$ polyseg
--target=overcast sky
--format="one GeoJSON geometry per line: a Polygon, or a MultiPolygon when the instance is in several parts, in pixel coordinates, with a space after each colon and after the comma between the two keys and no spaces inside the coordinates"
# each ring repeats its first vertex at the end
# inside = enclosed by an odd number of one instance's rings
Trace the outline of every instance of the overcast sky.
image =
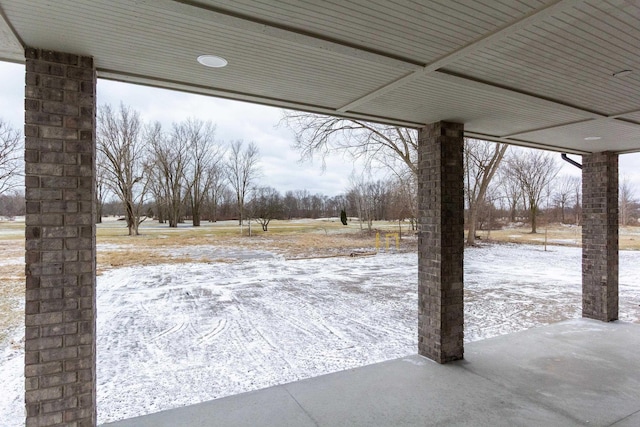
{"type": "MultiPolygon", "coordinates": [[[[294,139],[290,130],[278,124],[282,116],[282,109],[234,101],[102,80],[98,80],[98,105],[109,104],[116,106],[121,102],[139,111],[144,121],[159,121],[168,129],[172,123],[191,118],[213,121],[217,125],[216,137],[218,141],[227,143],[234,140],[241,139],[247,142],[254,141],[259,148],[261,157],[262,184],[274,187],[283,193],[289,190],[306,189],[312,193],[319,192],[331,196],[345,192],[349,184],[349,176],[355,167],[353,161],[340,155],[329,158],[324,173],[319,159],[312,163],[299,163],[299,154],[290,147],[294,139]]],[[[0,61],[0,117],[18,129],[22,127],[24,118],[24,66],[0,61]]],[[[620,156],[620,174],[631,181],[640,197],[640,154],[629,154],[620,156]]],[[[579,175],[579,169],[565,164],[560,174],[579,175]]],[[[579,161],[579,156],[572,156],[579,161]]]]}

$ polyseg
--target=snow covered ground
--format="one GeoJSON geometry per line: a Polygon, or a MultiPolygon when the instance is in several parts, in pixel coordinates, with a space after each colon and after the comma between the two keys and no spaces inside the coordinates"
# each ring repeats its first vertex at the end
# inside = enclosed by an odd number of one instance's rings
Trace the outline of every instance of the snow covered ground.
{"type": "MultiPolygon", "coordinates": [[[[111,270],[98,277],[98,422],[103,423],[185,405],[408,355],[417,352],[417,254],[381,254],[370,257],[287,260],[280,256],[242,250],[225,254],[234,262],[174,264],[111,270]]],[[[581,303],[580,248],[551,247],[545,252],[541,246],[512,245],[493,245],[465,250],[465,339],[472,341],[579,316],[581,303]]],[[[0,350],[0,419],[3,426],[23,425],[23,350],[13,343],[0,350]]],[[[620,282],[621,320],[640,323],[640,252],[621,252],[620,282]]],[[[14,340],[19,341],[23,334],[16,330],[14,340]]]]}

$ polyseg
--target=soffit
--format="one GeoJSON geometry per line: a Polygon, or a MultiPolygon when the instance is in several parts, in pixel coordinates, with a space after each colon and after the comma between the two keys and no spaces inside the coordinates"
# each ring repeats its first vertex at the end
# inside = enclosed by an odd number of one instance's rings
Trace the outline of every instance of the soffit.
{"type": "Polygon", "coordinates": [[[620,121],[621,120],[625,120],[633,122],[640,123],[640,111],[628,114],[623,114],[619,116],[620,121]]]}
{"type": "MultiPolygon", "coordinates": [[[[384,96],[371,101],[355,111],[362,114],[380,115],[385,113],[401,115],[406,109],[413,114],[407,117],[413,121],[419,121],[426,115],[438,121],[464,122],[467,130],[479,135],[490,135],[504,137],[518,132],[534,123],[540,128],[560,125],[584,120],[585,112],[567,107],[560,107],[551,102],[480,84],[470,84],[467,80],[437,72],[420,78],[384,96]]],[[[545,144],[552,147],[552,143],[545,144]]]]}
{"type": "Polygon", "coordinates": [[[638,19],[640,15],[640,2],[615,2],[625,7],[614,6],[613,2],[601,1],[586,1],[578,8],[570,8],[539,22],[489,46],[485,47],[446,67],[451,72],[486,81],[499,81],[502,85],[521,91],[525,91],[609,115],[637,109],[640,92],[640,28],[638,19]],[[627,69],[639,71],[624,78],[613,77],[614,72],[627,69]]]}
{"type": "Polygon", "coordinates": [[[614,119],[607,119],[603,120],[591,120],[579,123],[520,134],[512,139],[544,144],[550,140],[565,141],[565,145],[590,152],[612,151],[612,148],[621,153],[630,152],[637,150],[637,125],[614,119]]]}
{"type": "Polygon", "coordinates": [[[22,47],[20,42],[17,38],[7,19],[5,17],[0,10],[0,58],[5,58],[8,60],[21,61],[22,47]]]}
{"type": "Polygon", "coordinates": [[[361,0],[344,1],[290,0],[279,1],[267,0],[206,0],[199,2],[213,8],[223,8],[238,15],[271,23],[285,23],[289,27],[331,40],[347,41],[363,48],[406,59],[410,63],[427,64],[452,51],[472,42],[497,28],[520,18],[546,3],[540,0],[530,1],[513,0],[499,1],[417,1],[361,0]]]}
{"type": "Polygon", "coordinates": [[[636,1],[549,0],[543,1],[460,0],[456,1],[360,0],[345,1],[289,0],[56,0],[0,0],[0,59],[23,61],[22,45],[94,56],[100,77],[297,109],[415,127],[439,120],[463,121],[468,136],[581,153],[606,149],[621,152],[640,150],[640,12],[636,1]],[[202,67],[194,60],[199,54],[217,54],[229,60],[229,67],[213,70],[202,67]],[[636,72],[622,78],[611,75],[625,68],[636,72]],[[583,138],[600,135],[601,145],[583,138]]]}

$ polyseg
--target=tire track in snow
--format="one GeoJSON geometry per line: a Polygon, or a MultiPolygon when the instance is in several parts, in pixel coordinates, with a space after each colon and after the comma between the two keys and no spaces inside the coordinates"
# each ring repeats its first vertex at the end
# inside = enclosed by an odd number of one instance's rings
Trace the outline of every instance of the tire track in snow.
{"type": "Polygon", "coordinates": [[[393,337],[399,333],[399,328],[392,328],[386,327],[380,324],[376,325],[369,322],[365,322],[354,318],[348,320],[360,327],[355,328],[354,332],[356,332],[360,335],[373,339],[380,339],[381,336],[388,337],[393,337]]]}
{"type": "Polygon", "coordinates": [[[188,317],[183,315],[180,321],[179,321],[173,326],[167,329],[166,329],[150,339],[148,341],[152,342],[156,341],[163,337],[177,333],[183,330],[188,326],[188,321],[187,323],[188,317]]]}
{"type": "Polygon", "coordinates": [[[232,352],[242,357],[247,362],[243,364],[247,370],[245,373],[246,376],[251,371],[258,373],[266,372],[271,365],[265,353],[261,351],[259,347],[255,345],[249,345],[255,341],[252,340],[240,321],[245,319],[236,319],[234,323],[235,323],[237,327],[230,330],[230,337],[229,341],[236,351],[232,352]]]}
{"type": "Polygon", "coordinates": [[[281,320],[291,327],[298,330],[302,332],[306,335],[316,337],[317,336],[314,332],[307,328],[305,328],[298,318],[293,319],[289,316],[285,316],[274,312],[274,317],[275,317],[281,320]]]}
{"type": "MultiPolygon", "coordinates": [[[[195,312],[193,309],[189,311],[181,309],[183,305],[181,300],[182,292],[182,288],[170,288],[165,292],[164,292],[160,301],[167,307],[173,307],[172,311],[180,313],[180,317],[176,324],[171,327],[164,330],[150,339],[149,342],[155,342],[162,338],[179,333],[192,326],[191,323],[191,312],[195,312]]],[[[171,283],[167,278],[162,282],[166,285],[170,285],[171,283]]]]}
{"type": "MultiPolygon", "coordinates": [[[[337,329],[331,326],[325,321],[323,316],[318,309],[313,306],[312,302],[319,300],[311,288],[307,289],[308,293],[303,297],[297,295],[297,290],[290,289],[292,284],[290,280],[285,280],[282,283],[288,286],[282,290],[287,294],[287,297],[295,301],[294,307],[305,307],[304,311],[307,319],[312,319],[315,326],[325,330],[342,341],[350,342],[350,339],[337,329]]],[[[296,318],[297,323],[303,324],[302,319],[296,318]]]]}
{"type": "Polygon", "coordinates": [[[267,343],[272,350],[277,350],[278,347],[274,345],[256,325],[252,320],[252,316],[249,315],[243,303],[234,295],[232,295],[232,299],[239,311],[243,318],[249,325],[251,330],[255,331],[263,341],[267,343]]]}
{"type": "Polygon", "coordinates": [[[227,319],[219,319],[219,320],[216,326],[208,332],[198,338],[198,344],[208,344],[212,342],[219,334],[226,330],[227,324],[227,319]]]}
{"type": "MultiPolygon", "coordinates": [[[[250,357],[251,362],[250,364],[260,371],[264,371],[270,367],[278,364],[276,360],[282,363],[286,370],[293,373],[296,369],[282,351],[282,344],[276,339],[276,343],[267,337],[266,333],[260,330],[252,319],[256,314],[264,319],[264,312],[257,312],[252,308],[247,309],[246,304],[235,294],[231,296],[236,315],[235,323],[239,329],[230,331],[235,337],[242,336],[242,342],[240,343],[241,351],[250,357]],[[267,349],[262,348],[261,343],[266,343],[269,348],[267,349]],[[255,343],[251,346],[247,343],[255,343]]],[[[233,344],[238,348],[237,342],[233,344]]]]}

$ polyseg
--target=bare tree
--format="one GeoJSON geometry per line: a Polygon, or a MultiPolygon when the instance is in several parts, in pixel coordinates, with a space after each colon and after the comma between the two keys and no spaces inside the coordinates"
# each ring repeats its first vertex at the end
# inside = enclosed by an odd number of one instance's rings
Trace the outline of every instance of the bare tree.
{"type": "MultiPolygon", "coordinates": [[[[223,165],[210,165],[208,174],[210,182],[207,199],[209,210],[209,219],[212,223],[217,221],[219,207],[226,191],[228,191],[227,182],[223,165]]],[[[222,152],[221,156],[225,156],[222,152]]]]}
{"type": "MultiPolygon", "coordinates": [[[[358,120],[332,117],[308,113],[285,111],[282,122],[294,132],[296,140],[294,146],[300,153],[303,160],[319,156],[324,160],[328,154],[334,151],[341,151],[347,153],[355,159],[362,159],[368,167],[375,166],[385,168],[404,181],[411,182],[417,178],[418,137],[417,130],[392,126],[376,124],[358,120]],[[413,175],[413,179],[406,179],[407,172],[413,175]]],[[[475,226],[477,222],[477,201],[482,199],[491,180],[495,174],[507,148],[507,145],[475,141],[469,145],[473,150],[467,157],[469,168],[467,184],[472,186],[471,191],[467,193],[469,203],[471,224],[468,244],[474,244],[475,226]]]]}
{"type": "Polygon", "coordinates": [[[522,190],[516,176],[509,173],[509,169],[503,165],[498,171],[500,186],[503,195],[502,199],[506,201],[507,206],[509,213],[509,222],[515,222],[516,220],[518,206],[523,197],[522,190]]]}
{"type": "MultiPolygon", "coordinates": [[[[220,193],[220,201],[218,207],[222,215],[229,219],[235,217],[237,210],[237,204],[235,192],[227,185],[225,185],[220,193]]],[[[227,179],[225,174],[225,180],[227,179]]]]}
{"type": "Polygon", "coordinates": [[[402,185],[402,191],[404,194],[404,198],[407,202],[409,210],[409,218],[412,232],[418,230],[418,219],[419,215],[418,208],[418,200],[417,196],[418,192],[417,190],[418,186],[417,180],[413,175],[405,180],[401,181],[402,185]]]}
{"type": "Polygon", "coordinates": [[[286,191],[283,201],[283,207],[286,219],[290,220],[295,217],[299,217],[299,212],[298,199],[293,191],[286,191]]]}
{"type": "Polygon", "coordinates": [[[96,164],[96,223],[102,223],[103,212],[104,206],[108,191],[107,184],[107,171],[105,167],[106,163],[106,158],[103,152],[97,149],[96,157],[97,155],[96,164]]]}
{"type": "Polygon", "coordinates": [[[185,128],[186,135],[188,139],[189,164],[186,170],[186,176],[189,188],[191,204],[191,210],[193,226],[200,226],[202,213],[202,207],[208,194],[214,179],[216,179],[223,160],[223,151],[215,145],[214,137],[215,135],[215,125],[210,122],[205,122],[195,119],[190,119],[181,125],[185,128]]]}
{"type": "Polygon", "coordinates": [[[155,208],[155,214],[160,224],[164,224],[169,219],[169,192],[167,188],[162,167],[158,165],[158,160],[156,157],[155,151],[160,149],[161,146],[166,144],[166,136],[163,132],[162,125],[158,122],[148,126],[145,131],[145,138],[150,148],[150,156],[148,164],[148,170],[151,176],[149,180],[149,188],[154,200],[155,208]]]}
{"type": "Polygon", "coordinates": [[[324,165],[327,154],[336,151],[341,151],[349,154],[355,159],[363,159],[367,165],[383,166],[391,170],[407,167],[417,176],[417,155],[418,151],[417,130],[378,124],[352,119],[347,119],[302,112],[285,111],[282,122],[294,132],[296,141],[293,147],[300,152],[302,159],[308,160],[320,155],[324,165]]]}
{"type": "Polygon", "coordinates": [[[582,215],[582,182],[581,178],[578,178],[573,181],[574,203],[575,224],[580,226],[582,215]]]}
{"type": "Polygon", "coordinates": [[[581,180],[576,176],[564,175],[557,179],[555,189],[553,196],[553,202],[560,211],[560,221],[564,224],[566,220],[565,215],[565,210],[569,207],[571,202],[574,201],[576,184],[581,180]]]}
{"type": "Polygon", "coordinates": [[[305,190],[295,190],[294,194],[297,200],[297,212],[296,216],[302,218],[309,218],[311,215],[311,195],[308,190],[304,189],[305,190]]]}
{"type": "Polygon", "coordinates": [[[410,220],[411,229],[414,230],[416,223],[416,214],[415,209],[417,192],[412,183],[398,179],[391,183],[390,184],[390,197],[388,211],[388,219],[398,220],[398,227],[400,235],[402,234],[402,230],[401,223],[406,219],[410,220]]]}
{"type": "Polygon", "coordinates": [[[149,172],[151,176],[149,183],[149,190],[153,198],[153,202],[155,207],[155,216],[160,225],[166,223],[168,215],[168,200],[164,190],[165,188],[157,169],[151,163],[149,166],[149,172]]]}
{"type": "Polygon", "coordinates": [[[100,108],[98,113],[97,142],[98,149],[104,156],[105,161],[103,165],[106,172],[106,182],[108,187],[120,200],[123,204],[129,235],[139,235],[139,225],[144,219],[141,212],[147,196],[149,179],[147,168],[147,157],[148,151],[145,141],[141,136],[142,124],[138,112],[122,104],[117,111],[107,104],[100,108]]]}
{"type": "Polygon", "coordinates": [[[620,225],[625,226],[629,225],[632,215],[634,206],[637,202],[636,200],[635,191],[627,177],[623,177],[619,185],[619,217],[620,225]]]}
{"type": "Polygon", "coordinates": [[[253,192],[253,196],[251,200],[251,206],[252,216],[262,227],[262,231],[268,231],[268,226],[271,220],[282,217],[283,213],[283,207],[282,198],[279,192],[275,188],[269,187],[258,187],[253,192]]]}
{"type": "Polygon", "coordinates": [[[25,215],[26,206],[24,193],[20,192],[16,190],[6,191],[2,194],[0,194],[0,216],[3,216],[8,219],[11,220],[15,219],[16,216],[21,215],[25,215]]]}
{"type": "Polygon", "coordinates": [[[22,134],[0,118],[0,195],[20,184],[15,178],[19,175],[21,163],[20,151],[22,139],[22,134]]]}
{"type": "Polygon", "coordinates": [[[388,208],[391,215],[392,219],[396,219],[400,213],[403,217],[402,219],[409,219],[412,230],[416,230],[418,214],[417,207],[418,183],[418,177],[414,170],[406,165],[401,165],[391,170],[395,176],[387,183],[387,191],[390,191],[390,204],[388,208]]]}
{"type": "Polygon", "coordinates": [[[239,218],[239,225],[242,227],[244,216],[244,208],[247,195],[249,189],[257,177],[259,172],[258,170],[259,152],[257,146],[252,142],[247,145],[244,150],[244,142],[240,139],[231,144],[228,161],[226,165],[227,175],[230,185],[235,193],[239,218]]]}
{"type": "Polygon", "coordinates": [[[537,224],[536,220],[541,200],[560,168],[553,153],[532,149],[523,149],[516,151],[512,151],[507,161],[507,173],[511,176],[518,182],[520,186],[530,213],[531,233],[537,233],[537,224]]]}
{"type": "Polygon", "coordinates": [[[363,222],[365,205],[363,196],[361,191],[361,187],[354,182],[352,182],[347,192],[346,197],[349,204],[352,208],[352,212],[354,210],[359,222],[360,230],[363,230],[363,222]]]}
{"type": "Polygon", "coordinates": [[[163,134],[161,124],[157,123],[147,129],[146,136],[154,157],[150,165],[154,177],[153,179],[157,194],[165,201],[165,205],[169,227],[177,227],[180,220],[184,201],[187,194],[187,183],[185,177],[185,173],[189,157],[189,138],[186,126],[174,124],[172,131],[169,135],[163,134]]]}
{"type": "Polygon", "coordinates": [[[375,215],[375,201],[373,181],[371,181],[370,177],[363,174],[359,176],[352,174],[350,177],[350,188],[347,193],[347,197],[351,204],[356,208],[357,216],[358,216],[361,230],[363,229],[363,223],[366,223],[368,232],[372,232],[372,226],[375,215]]]}
{"type": "Polygon", "coordinates": [[[479,212],[478,221],[478,228],[486,228],[487,232],[487,240],[490,240],[490,234],[493,227],[494,226],[496,206],[502,203],[503,195],[501,192],[499,183],[494,180],[486,191],[482,208],[479,212]]]}
{"type": "Polygon", "coordinates": [[[465,192],[468,211],[468,226],[467,245],[471,246],[475,244],[475,237],[479,211],[485,202],[485,197],[490,184],[504,156],[508,146],[503,144],[473,139],[465,139],[464,163],[465,173],[465,192]]]}

